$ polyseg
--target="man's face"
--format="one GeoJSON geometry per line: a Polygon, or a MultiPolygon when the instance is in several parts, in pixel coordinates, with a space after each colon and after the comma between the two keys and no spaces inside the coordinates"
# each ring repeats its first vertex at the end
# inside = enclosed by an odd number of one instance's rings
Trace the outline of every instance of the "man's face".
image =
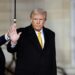
{"type": "Polygon", "coordinates": [[[43,28],[45,21],[45,16],[40,14],[35,14],[37,15],[32,15],[31,21],[32,23],[33,28],[37,31],[39,31],[43,28]]]}

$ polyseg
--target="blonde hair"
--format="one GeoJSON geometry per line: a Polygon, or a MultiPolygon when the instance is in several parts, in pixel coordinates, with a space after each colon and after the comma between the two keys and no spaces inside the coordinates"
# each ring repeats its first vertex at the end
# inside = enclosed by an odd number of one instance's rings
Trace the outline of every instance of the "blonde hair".
{"type": "Polygon", "coordinates": [[[45,16],[45,20],[47,20],[47,12],[44,10],[40,8],[39,8],[32,10],[32,11],[30,15],[30,18],[32,18],[32,15],[40,14],[44,16],[45,16]]]}

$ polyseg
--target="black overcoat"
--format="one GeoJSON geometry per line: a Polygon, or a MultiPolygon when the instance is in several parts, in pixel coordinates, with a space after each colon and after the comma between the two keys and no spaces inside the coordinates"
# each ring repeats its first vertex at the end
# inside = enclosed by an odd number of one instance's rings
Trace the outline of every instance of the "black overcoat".
{"type": "Polygon", "coordinates": [[[10,53],[16,52],[16,62],[15,75],[57,75],[56,72],[57,72],[56,69],[56,59],[55,44],[55,36],[54,32],[44,27],[43,30],[45,41],[44,48],[42,49],[40,45],[35,32],[31,24],[30,26],[23,28],[18,29],[18,32],[22,32],[22,33],[18,41],[16,46],[13,48],[11,48],[10,42],[8,43],[7,48],[9,52],[12,52],[10,53]]]}

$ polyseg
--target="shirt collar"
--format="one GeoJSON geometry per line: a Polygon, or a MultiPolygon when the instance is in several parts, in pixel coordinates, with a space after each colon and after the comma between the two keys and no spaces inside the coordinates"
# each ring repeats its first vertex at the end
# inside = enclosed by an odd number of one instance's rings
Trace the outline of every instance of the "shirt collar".
{"type": "MultiPolygon", "coordinates": [[[[43,29],[41,29],[40,32],[43,33],[43,29]]],[[[36,34],[37,33],[39,32],[35,30],[36,34]]]]}

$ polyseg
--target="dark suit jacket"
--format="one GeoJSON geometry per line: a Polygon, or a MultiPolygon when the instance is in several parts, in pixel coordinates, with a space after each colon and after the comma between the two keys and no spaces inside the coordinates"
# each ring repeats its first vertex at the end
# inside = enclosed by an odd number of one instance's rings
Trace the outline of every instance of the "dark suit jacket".
{"type": "MultiPolygon", "coordinates": [[[[2,51],[1,46],[0,49],[0,75],[4,75],[5,69],[5,57],[2,51]]],[[[4,44],[6,41],[4,35],[0,37],[0,46],[4,44]]]]}
{"type": "Polygon", "coordinates": [[[4,36],[3,34],[1,37],[0,35],[0,46],[3,45],[6,41],[5,37],[4,36]]]}
{"type": "Polygon", "coordinates": [[[16,67],[15,71],[15,75],[57,75],[56,66],[56,61],[55,46],[55,36],[54,32],[53,32],[50,30],[46,28],[43,28],[44,35],[45,39],[45,44],[43,50],[41,47],[38,41],[37,37],[33,28],[32,25],[29,26],[28,27],[19,29],[18,32],[22,32],[22,33],[19,40],[18,41],[17,45],[13,48],[11,48],[10,42],[7,46],[7,48],[9,52],[14,53],[12,52],[17,52],[16,67]]]}

